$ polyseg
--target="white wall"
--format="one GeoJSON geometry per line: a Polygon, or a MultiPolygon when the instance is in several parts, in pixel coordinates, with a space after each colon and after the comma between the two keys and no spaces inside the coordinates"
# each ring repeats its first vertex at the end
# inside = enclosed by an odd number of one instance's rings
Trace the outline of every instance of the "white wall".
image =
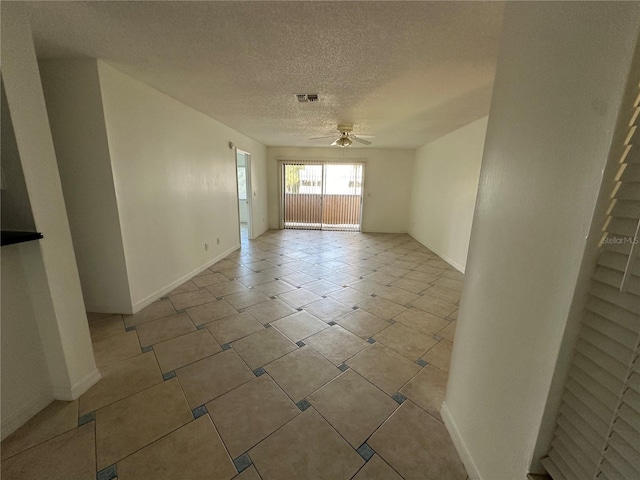
{"type": "Polygon", "coordinates": [[[33,254],[29,251],[34,246],[30,244],[2,246],[1,255],[1,310],[0,315],[1,333],[1,357],[0,361],[2,384],[0,410],[2,420],[1,435],[3,439],[54,399],[42,341],[39,334],[37,321],[28,287],[28,280],[21,261],[22,256],[33,254]]]}
{"type": "Polygon", "coordinates": [[[405,149],[348,148],[342,149],[336,147],[318,148],[286,147],[267,147],[268,167],[268,183],[269,227],[273,229],[279,228],[279,196],[278,173],[278,158],[297,159],[327,159],[331,160],[366,159],[362,228],[364,232],[404,233],[408,231],[412,178],[415,150],[405,149]]]}
{"type": "MultiPolygon", "coordinates": [[[[27,288],[9,311],[2,310],[2,331],[19,333],[21,326],[14,325],[23,321],[20,307],[29,295],[42,345],[41,351],[31,353],[34,357],[45,356],[53,398],[70,400],[76,398],[94,384],[100,377],[95,365],[73,248],[39,74],[33,41],[24,4],[2,5],[2,40],[1,44],[2,74],[22,168],[36,228],[44,234],[44,238],[21,249],[20,261],[27,281],[27,288]]],[[[7,412],[3,404],[2,414],[22,419],[34,413],[29,405],[10,402],[17,410],[7,412]]],[[[16,384],[10,395],[14,399],[31,391],[30,378],[16,384]]],[[[9,279],[3,270],[3,289],[14,280],[20,284],[21,275],[16,265],[8,271],[9,279]]],[[[27,323],[32,315],[27,311],[25,315],[27,323]]],[[[2,404],[7,391],[2,388],[2,404]]],[[[36,335],[31,330],[29,338],[34,339],[36,335]]],[[[35,364],[41,365],[41,360],[34,360],[35,364]]],[[[3,342],[12,340],[3,336],[3,342]]],[[[10,432],[2,430],[3,437],[10,432]]]]}
{"type": "Polygon", "coordinates": [[[640,4],[619,2],[514,2],[506,6],[505,23],[484,150],[477,203],[474,216],[464,288],[443,415],[472,478],[522,480],[529,469],[574,292],[635,42],[638,34],[640,4]]]}
{"type": "Polygon", "coordinates": [[[252,155],[252,185],[254,192],[254,236],[266,230],[266,214],[265,147],[260,144],[98,60],[100,85],[131,293],[134,311],[139,309],[206,266],[239,247],[238,216],[234,150],[229,148],[229,141],[252,155]],[[205,241],[210,248],[205,251],[205,241]]]}
{"type": "Polygon", "coordinates": [[[131,313],[132,305],[113,178],[99,83],[97,61],[92,59],[82,60],[45,60],[39,64],[50,124],[52,132],[80,277],[86,309],[91,312],[131,313]]]}
{"type": "Polygon", "coordinates": [[[465,268],[477,191],[488,117],[484,117],[417,149],[413,176],[409,232],[413,237],[463,273],[465,268]]]}

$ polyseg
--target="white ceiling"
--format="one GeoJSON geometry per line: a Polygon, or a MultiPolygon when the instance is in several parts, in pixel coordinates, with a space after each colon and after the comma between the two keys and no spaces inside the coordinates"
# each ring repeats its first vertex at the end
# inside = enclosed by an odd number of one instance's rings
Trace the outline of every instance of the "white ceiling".
{"type": "Polygon", "coordinates": [[[245,134],[269,146],[324,146],[332,141],[310,141],[306,138],[332,133],[338,123],[354,123],[354,133],[376,134],[373,147],[396,148],[415,148],[488,114],[502,20],[503,3],[493,2],[151,2],[101,1],[97,2],[33,2],[32,26],[40,58],[96,57],[104,60],[122,71],[245,134]],[[318,103],[297,103],[295,93],[319,93],[318,103]]]}

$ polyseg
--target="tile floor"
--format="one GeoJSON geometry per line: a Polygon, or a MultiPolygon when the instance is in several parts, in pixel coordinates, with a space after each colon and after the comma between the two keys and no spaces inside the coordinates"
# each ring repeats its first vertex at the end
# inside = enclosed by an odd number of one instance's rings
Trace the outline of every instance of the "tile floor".
{"type": "Polygon", "coordinates": [[[135,315],[89,314],[90,326],[97,364],[104,378],[77,401],[53,403],[2,443],[2,479],[73,479],[304,480],[440,480],[468,478],[438,413],[445,391],[463,276],[407,235],[328,232],[287,230],[268,232],[252,242],[243,235],[241,248],[135,315]]]}

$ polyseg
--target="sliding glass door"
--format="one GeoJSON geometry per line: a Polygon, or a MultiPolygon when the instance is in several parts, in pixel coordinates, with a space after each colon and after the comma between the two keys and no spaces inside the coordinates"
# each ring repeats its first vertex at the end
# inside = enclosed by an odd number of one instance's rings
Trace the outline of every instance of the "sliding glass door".
{"type": "Polygon", "coordinates": [[[364,175],[364,163],[354,163],[309,161],[300,162],[282,161],[282,190],[283,194],[282,223],[284,228],[347,231],[361,231],[362,192],[364,175]]]}

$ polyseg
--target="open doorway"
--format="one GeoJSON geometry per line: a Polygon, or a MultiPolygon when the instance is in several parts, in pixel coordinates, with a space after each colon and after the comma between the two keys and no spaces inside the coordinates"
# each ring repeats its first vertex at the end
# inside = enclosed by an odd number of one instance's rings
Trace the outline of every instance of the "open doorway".
{"type": "Polygon", "coordinates": [[[250,154],[236,148],[236,164],[238,203],[240,238],[240,240],[253,239],[252,230],[251,199],[252,195],[250,168],[250,154]]]}

